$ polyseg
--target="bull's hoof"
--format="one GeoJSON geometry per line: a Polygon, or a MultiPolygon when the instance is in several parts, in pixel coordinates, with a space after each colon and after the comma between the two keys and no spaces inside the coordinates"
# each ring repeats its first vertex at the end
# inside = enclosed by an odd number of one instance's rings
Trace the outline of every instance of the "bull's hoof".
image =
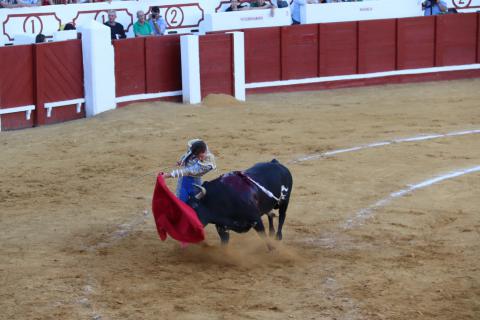
{"type": "Polygon", "coordinates": [[[269,243],[267,243],[267,248],[269,252],[272,252],[276,250],[276,247],[269,243]]]}
{"type": "Polygon", "coordinates": [[[279,241],[282,240],[283,237],[281,233],[277,233],[275,237],[275,239],[279,241]]]}

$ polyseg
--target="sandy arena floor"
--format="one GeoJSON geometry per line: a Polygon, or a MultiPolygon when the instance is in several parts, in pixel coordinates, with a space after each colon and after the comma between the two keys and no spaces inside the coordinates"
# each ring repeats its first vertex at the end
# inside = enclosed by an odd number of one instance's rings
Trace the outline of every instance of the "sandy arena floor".
{"type": "Polygon", "coordinates": [[[223,96],[209,96],[201,107],[161,102],[136,104],[89,119],[21,131],[0,133],[0,319],[265,319],[392,319],[479,320],[480,313],[480,79],[457,81],[283,94],[250,95],[244,104],[223,96]],[[244,169],[257,162],[276,158],[289,166],[294,178],[294,186],[282,241],[274,252],[268,252],[254,231],[242,235],[233,234],[229,248],[220,247],[214,226],[207,226],[207,243],[182,249],[173,239],[161,243],[156,232],[150,206],[156,172],[172,168],[184,150],[186,141],[194,137],[203,137],[217,156],[218,171],[206,176],[207,181],[227,171],[244,169]],[[352,147],[362,148],[332,154],[324,153],[352,147]],[[424,139],[402,140],[431,134],[442,134],[424,139]],[[390,144],[366,146],[382,141],[390,144]]]}

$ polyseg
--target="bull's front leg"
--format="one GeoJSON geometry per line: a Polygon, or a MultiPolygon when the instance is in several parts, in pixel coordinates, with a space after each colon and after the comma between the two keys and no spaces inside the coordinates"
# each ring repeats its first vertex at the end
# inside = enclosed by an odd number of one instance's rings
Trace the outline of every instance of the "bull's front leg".
{"type": "Polygon", "coordinates": [[[218,233],[220,237],[222,245],[227,245],[229,241],[229,232],[225,226],[216,224],[216,228],[218,233]]]}
{"type": "Polygon", "coordinates": [[[269,225],[269,236],[271,237],[275,236],[274,220],[273,222],[273,220],[275,216],[275,213],[272,211],[268,213],[267,214],[269,225]]]}
{"type": "Polygon", "coordinates": [[[266,235],[265,228],[263,224],[263,222],[260,215],[259,215],[257,220],[253,228],[255,229],[255,230],[264,241],[269,251],[271,251],[275,249],[275,248],[271,243],[269,239],[266,235]]]}

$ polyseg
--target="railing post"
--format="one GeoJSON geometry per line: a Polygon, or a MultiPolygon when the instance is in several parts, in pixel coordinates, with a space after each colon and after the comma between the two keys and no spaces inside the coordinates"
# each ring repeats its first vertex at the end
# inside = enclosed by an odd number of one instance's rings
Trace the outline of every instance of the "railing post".
{"type": "Polygon", "coordinates": [[[85,99],[85,106],[86,116],[90,117],[105,111],[111,110],[116,108],[115,95],[115,79],[114,56],[114,50],[111,41],[111,33],[110,28],[93,20],[88,23],[81,26],[80,31],[82,34],[82,44],[84,77],[85,99]]]}

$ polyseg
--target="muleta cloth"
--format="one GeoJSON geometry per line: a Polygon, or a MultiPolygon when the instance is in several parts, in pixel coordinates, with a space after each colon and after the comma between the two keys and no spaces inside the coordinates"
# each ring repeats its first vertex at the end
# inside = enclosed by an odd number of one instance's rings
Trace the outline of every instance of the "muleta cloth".
{"type": "Polygon", "coordinates": [[[168,234],[174,239],[184,243],[197,243],[203,241],[205,237],[203,226],[194,210],[175,196],[168,188],[165,183],[163,176],[158,174],[152,201],[152,209],[158,233],[162,241],[166,240],[168,234]]]}

